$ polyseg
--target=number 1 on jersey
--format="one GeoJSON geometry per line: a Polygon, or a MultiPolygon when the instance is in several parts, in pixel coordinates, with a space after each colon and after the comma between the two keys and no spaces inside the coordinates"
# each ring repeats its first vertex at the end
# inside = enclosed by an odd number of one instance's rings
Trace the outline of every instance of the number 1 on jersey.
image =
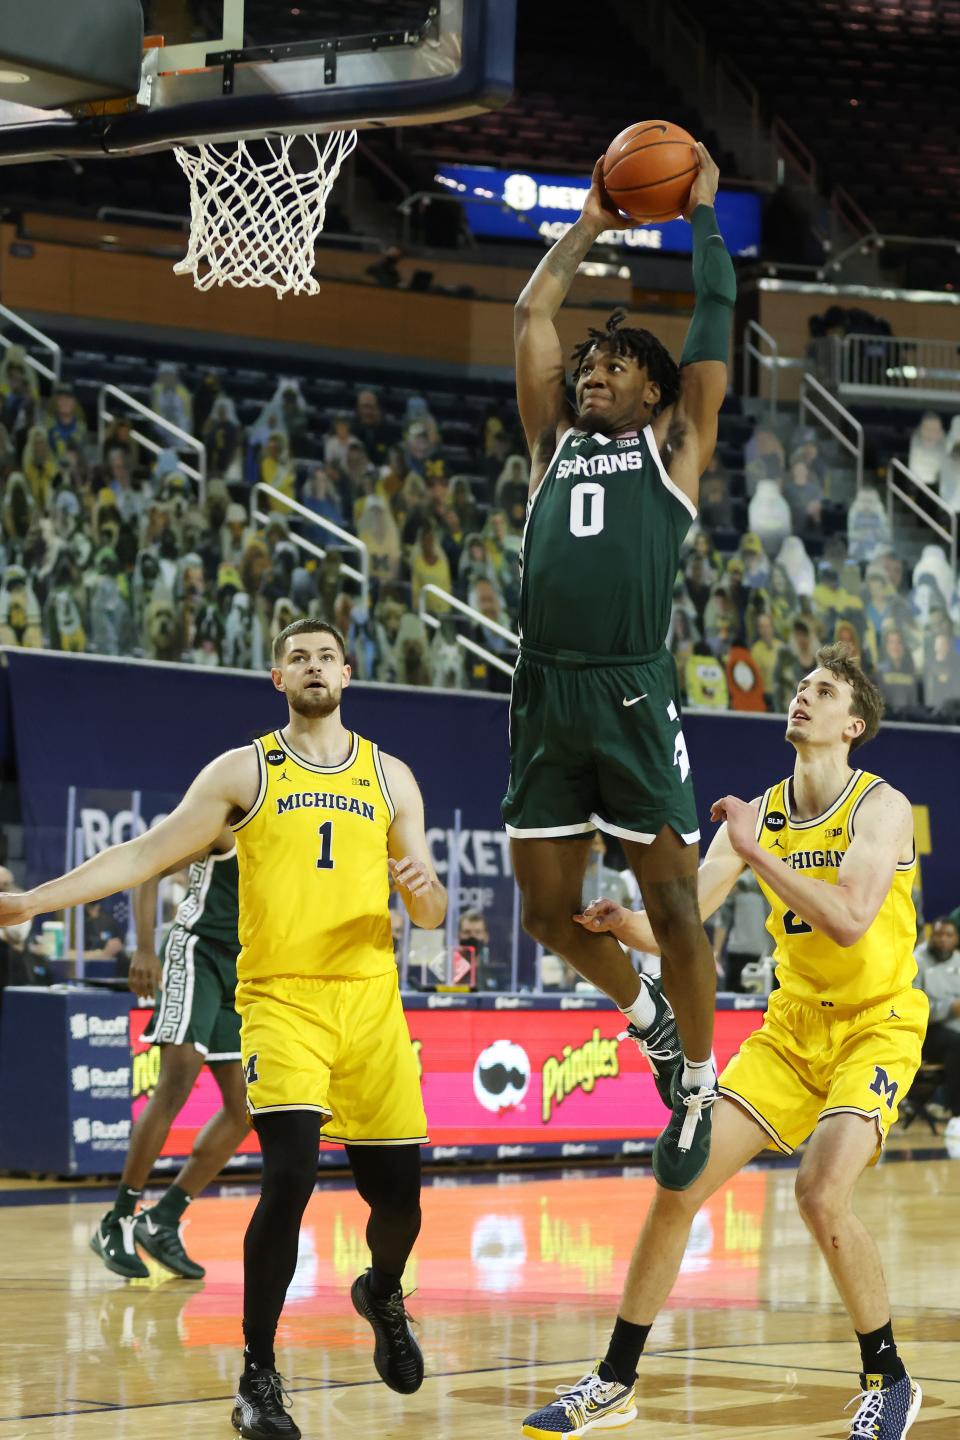
{"type": "Polygon", "coordinates": [[[329,820],[320,825],[318,832],[321,840],[321,851],[315,867],[321,869],[334,869],[334,862],[332,856],[332,843],[333,821],[329,820]]]}

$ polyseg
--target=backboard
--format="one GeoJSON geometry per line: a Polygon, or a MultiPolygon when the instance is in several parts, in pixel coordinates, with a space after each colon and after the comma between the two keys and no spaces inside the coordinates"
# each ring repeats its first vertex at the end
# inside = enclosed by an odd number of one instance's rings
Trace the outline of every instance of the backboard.
{"type": "Polygon", "coordinates": [[[516,0],[350,0],[349,6],[330,0],[167,0],[142,0],[145,42],[139,94],[59,110],[40,110],[15,103],[11,90],[0,85],[0,164],[72,155],[125,155],[232,138],[430,123],[463,117],[505,104],[512,93],[516,0]]]}

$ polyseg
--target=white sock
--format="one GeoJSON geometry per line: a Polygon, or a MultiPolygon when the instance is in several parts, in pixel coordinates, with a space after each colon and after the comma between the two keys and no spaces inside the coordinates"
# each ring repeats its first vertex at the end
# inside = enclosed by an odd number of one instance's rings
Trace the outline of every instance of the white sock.
{"type": "Polygon", "coordinates": [[[717,1072],[714,1058],[712,1054],[706,1061],[696,1062],[684,1056],[684,1064],[681,1082],[683,1088],[689,1091],[700,1088],[713,1088],[717,1079],[717,1072]]]}
{"type": "Polygon", "coordinates": [[[638,995],[634,1002],[628,1007],[623,1008],[622,1012],[641,1032],[645,1032],[654,1022],[656,1018],[656,1006],[647,986],[641,982],[638,995]]]}

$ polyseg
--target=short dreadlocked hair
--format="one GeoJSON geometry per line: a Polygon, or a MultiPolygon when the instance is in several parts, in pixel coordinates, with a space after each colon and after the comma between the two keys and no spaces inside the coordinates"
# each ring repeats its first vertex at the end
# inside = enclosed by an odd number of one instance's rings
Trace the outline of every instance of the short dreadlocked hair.
{"type": "Polygon", "coordinates": [[[640,366],[646,367],[648,377],[659,385],[661,393],[660,400],[653,413],[658,414],[677,400],[680,388],[680,374],[678,365],[660,341],[650,331],[622,325],[627,315],[623,309],[618,309],[609,316],[604,329],[589,328],[587,338],[572,351],[575,382],[586,357],[593,348],[601,348],[621,356],[632,356],[640,366]]]}

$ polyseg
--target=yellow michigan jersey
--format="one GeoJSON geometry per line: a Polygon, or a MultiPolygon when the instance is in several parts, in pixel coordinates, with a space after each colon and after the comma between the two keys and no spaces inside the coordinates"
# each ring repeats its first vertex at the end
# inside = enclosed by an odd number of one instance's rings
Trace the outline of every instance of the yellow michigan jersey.
{"type": "MultiPolygon", "coordinates": [[[[767,925],[774,938],[779,988],[771,995],[762,1026],[748,1037],[718,1079],[719,1092],[746,1110],[768,1135],[770,1146],[790,1154],[822,1120],[839,1115],[854,1115],[875,1123],[881,1146],[919,1067],[928,1014],[926,995],[913,988],[916,918],[911,896],[916,870],[915,850],[911,860],[898,865],[892,884],[872,925],[856,944],[844,948],[817,931],[790,910],[763,880],[757,877],[772,910],[767,925]]],[[[762,847],[791,867],[827,883],[836,883],[843,858],[854,837],[857,813],[865,796],[883,783],[878,776],[857,770],[835,802],[820,816],[801,822],[793,814],[789,779],[765,791],[758,816],[757,839],[762,847]]]]}
{"type": "Polygon", "coordinates": [[[376,745],[354,733],[349,757],[338,767],[322,767],[297,754],[278,731],[254,740],[260,768],[260,789],[252,809],[234,826],[239,866],[239,937],[242,946],[237,969],[239,984],[281,977],[360,979],[378,976],[396,970],[390,923],[387,836],[395,815],[376,745]]]}
{"type": "MultiPolygon", "coordinates": [[[[909,987],[915,976],[916,914],[911,895],[916,876],[916,851],[909,862],[898,864],[893,883],[873,923],[859,941],[848,947],[840,946],[796,916],[761,878],[757,879],[772,909],[766,925],[774,939],[777,981],[786,996],[823,1005],[861,1007],[874,1004],[909,987]]],[[[860,770],[853,773],[844,791],[822,815],[809,820],[796,820],[791,809],[792,781],[785,780],[765,791],[758,816],[757,839],[762,848],[805,875],[835,885],[843,858],[854,837],[856,817],[864,798],[884,782],[880,777],[860,770]]]]}
{"type": "Polygon", "coordinates": [[[234,827],[239,865],[239,956],[236,1003],[241,1019],[241,1051],[250,1113],[255,1116],[277,1111],[304,1110],[322,1114],[325,1139],[359,1145],[424,1143],[427,1138],[418,1067],[401,1002],[389,920],[388,833],[396,814],[376,745],[354,734],[347,759],[336,767],[320,767],[298,753],[279,731],[255,740],[261,783],[253,808],[234,827]]]}

